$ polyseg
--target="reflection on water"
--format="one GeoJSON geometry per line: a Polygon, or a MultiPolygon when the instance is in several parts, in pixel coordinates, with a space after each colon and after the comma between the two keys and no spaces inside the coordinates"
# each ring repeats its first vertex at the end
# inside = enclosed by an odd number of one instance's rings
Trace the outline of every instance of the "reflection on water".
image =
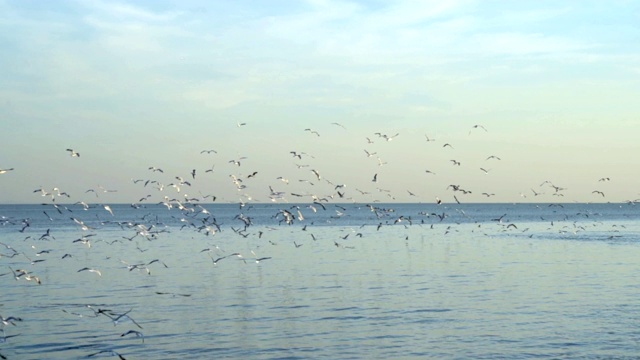
{"type": "MultiPolygon", "coordinates": [[[[638,353],[639,287],[637,281],[639,270],[638,221],[605,213],[603,217],[580,222],[556,220],[554,224],[530,208],[510,216],[517,230],[491,220],[492,213],[484,221],[446,222],[430,217],[423,223],[377,226],[379,219],[371,219],[366,227],[337,221],[319,226],[280,226],[268,223],[269,212],[255,218],[246,238],[227,227],[213,237],[181,227],[177,220],[151,241],[139,236],[130,241],[131,228],[103,225],[92,232],[91,246],[72,242],[84,233],[73,226],[57,228],[52,224],[33,225],[29,234],[19,233],[20,225],[5,224],[0,235],[0,241],[21,254],[11,257],[13,250],[2,246],[0,316],[23,319],[3,325],[0,353],[8,359],[59,359],[122,356],[127,359],[276,358],[450,358],[611,357],[634,356],[638,353]],[[42,286],[13,275],[20,269],[39,276],[42,286]],[[48,227],[56,239],[36,240],[48,227]],[[86,267],[99,269],[101,274],[78,270],[86,267]],[[124,317],[115,322],[111,319],[125,313],[136,322],[124,317]],[[144,336],[125,335],[129,330],[137,330],[144,336]],[[255,257],[271,257],[256,264],[255,257]]],[[[505,209],[492,209],[499,217],[505,209]]]]}

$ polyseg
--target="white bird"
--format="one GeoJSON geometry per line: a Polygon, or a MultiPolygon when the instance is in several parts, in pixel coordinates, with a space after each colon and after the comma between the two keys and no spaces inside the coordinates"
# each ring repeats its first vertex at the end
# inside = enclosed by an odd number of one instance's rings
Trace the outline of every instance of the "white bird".
{"type": "Polygon", "coordinates": [[[65,150],[69,152],[70,152],[70,156],[73,157],[80,157],[80,154],[72,149],[68,148],[68,149],[65,150]]]}
{"type": "Polygon", "coordinates": [[[144,337],[143,333],[140,332],[135,330],[130,330],[120,335],[122,337],[127,336],[125,335],[133,334],[137,337],[142,338],[142,343],[144,343],[144,337]]]}
{"type": "Polygon", "coordinates": [[[391,141],[400,134],[398,133],[394,134],[396,135],[391,136],[385,135],[387,134],[382,134],[382,138],[386,139],[386,141],[391,141]]]}
{"type": "Polygon", "coordinates": [[[96,269],[86,267],[76,271],[79,272],[86,271],[95,273],[99,276],[102,276],[100,271],[96,269]]]}
{"type": "Polygon", "coordinates": [[[16,326],[15,322],[13,321],[22,321],[22,319],[18,317],[10,316],[6,318],[4,318],[1,314],[0,316],[0,322],[4,325],[11,325],[16,326]]]}
{"type": "Polygon", "coordinates": [[[114,216],[113,212],[109,205],[103,205],[104,209],[109,212],[112,216],[114,216]]]}
{"type": "Polygon", "coordinates": [[[134,323],[138,328],[142,329],[142,326],[137,323],[134,319],[127,315],[132,311],[132,309],[122,314],[117,314],[107,310],[98,309],[97,314],[102,314],[108,317],[113,321],[115,327],[121,320],[123,321],[127,319],[134,323]]]}
{"type": "Polygon", "coordinates": [[[270,257],[264,257],[258,258],[258,257],[254,251],[252,249],[251,252],[254,256],[256,264],[257,263],[258,263],[263,260],[267,260],[272,258],[270,257]]]}
{"type": "Polygon", "coordinates": [[[0,174],[4,174],[10,171],[12,171],[15,169],[13,168],[10,168],[6,169],[0,169],[0,174]]]}

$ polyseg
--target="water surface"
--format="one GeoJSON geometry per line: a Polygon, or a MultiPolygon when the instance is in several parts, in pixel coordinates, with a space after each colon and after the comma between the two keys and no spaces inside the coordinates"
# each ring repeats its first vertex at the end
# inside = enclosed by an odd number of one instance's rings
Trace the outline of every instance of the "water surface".
{"type": "MultiPolygon", "coordinates": [[[[0,354],[10,359],[58,359],[85,358],[101,351],[113,351],[128,359],[171,359],[232,358],[256,359],[475,358],[615,358],[636,356],[640,349],[639,317],[640,225],[636,206],[624,204],[528,204],[457,205],[377,204],[374,211],[365,204],[329,205],[314,212],[305,204],[260,204],[241,209],[236,205],[203,205],[210,214],[151,205],[137,210],[127,205],[111,205],[113,216],[99,206],[84,210],[78,204],[57,210],[41,205],[0,205],[0,275],[0,315],[23,319],[4,326],[0,354]],[[116,323],[98,310],[115,316],[127,312],[135,323],[124,317],[116,323]],[[20,275],[20,269],[40,279],[41,285],[20,275]],[[144,337],[120,336],[130,330],[140,331],[144,337]],[[295,216],[288,225],[283,210],[295,216]],[[72,218],[80,220],[91,229],[84,230],[72,218]],[[89,243],[73,242],[90,234],[89,243]],[[99,270],[101,274],[80,270],[86,267],[99,270]],[[297,218],[299,209],[305,220],[297,218]]],[[[117,356],[104,352],[90,358],[117,356]]]]}

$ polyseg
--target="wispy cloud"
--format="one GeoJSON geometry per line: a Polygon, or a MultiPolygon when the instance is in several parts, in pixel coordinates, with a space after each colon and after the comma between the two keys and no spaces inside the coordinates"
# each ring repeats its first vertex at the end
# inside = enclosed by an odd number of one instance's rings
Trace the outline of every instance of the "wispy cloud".
{"type": "Polygon", "coordinates": [[[174,20],[185,13],[181,11],[154,11],[143,7],[125,3],[113,1],[91,0],[86,1],[81,1],[80,4],[101,14],[106,15],[115,19],[126,21],[164,22],[174,20]]]}
{"type": "Polygon", "coordinates": [[[492,33],[478,34],[473,36],[470,43],[475,45],[475,51],[481,54],[490,55],[518,55],[555,54],[560,54],[593,49],[594,45],[585,42],[554,35],[547,35],[540,33],[507,33],[492,33]]]}

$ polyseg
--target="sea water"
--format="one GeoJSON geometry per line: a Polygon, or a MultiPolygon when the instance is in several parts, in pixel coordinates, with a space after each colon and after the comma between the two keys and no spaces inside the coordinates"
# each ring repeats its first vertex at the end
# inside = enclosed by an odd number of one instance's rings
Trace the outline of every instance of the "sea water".
{"type": "Polygon", "coordinates": [[[98,204],[86,210],[80,205],[0,205],[0,316],[21,318],[1,326],[0,354],[8,359],[63,359],[80,358],[173,359],[231,358],[236,359],[415,359],[632,358],[640,354],[640,260],[640,215],[634,204],[273,204],[203,204],[182,210],[158,205],[137,206],[110,204],[113,215],[98,204]]]}

